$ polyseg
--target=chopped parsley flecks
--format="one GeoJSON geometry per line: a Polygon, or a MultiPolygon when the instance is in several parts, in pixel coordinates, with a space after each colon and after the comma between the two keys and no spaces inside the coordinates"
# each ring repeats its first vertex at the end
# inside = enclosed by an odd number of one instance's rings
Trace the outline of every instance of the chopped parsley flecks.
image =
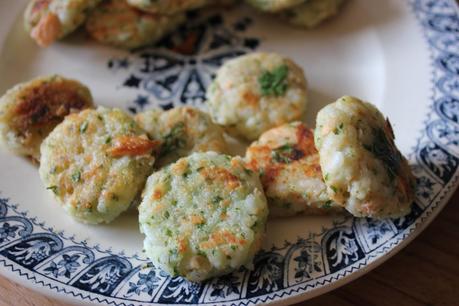
{"type": "Polygon", "coordinates": [[[287,89],[288,85],[287,78],[289,70],[287,65],[282,65],[271,71],[265,71],[258,79],[261,90],[262,95],[267,96],[280,96],[284,95],[287,89]]]}
{"type": "Polygon", "coordinates": [[[213,204],[217,204],[221,202],[223,199],[222,197],[218,196],[217,196],[213,198],[212,201],[213,204]]]}
{"type": "Polygon", "coordinates": [[[45,189],[50,190],[56,195],[58,194],[58,187],[56,186],[50,186],[45,189]]]}
{"type": "Polygon", "coordinates": [[[252,175],[253,171],[247,168],[243,168],[244,172],[248,175],[252,175]]]}
{"type": "Polygon", "coordinates": [[[173,276],[175,276],[179,275],[179,271],[177,267],[175,265],[173,268],[173,276]]]}
{"type": "Polygon", "coordinates": [[[386,136],[385,132],[380,128],[373,128],[373,142],[369,145],[363,144],[364,148],[370,152],[378,159],[382,162],[388,173],[388,175],[391,180],[395,178],[398,174],[402,159],[401,154],[396,150],[394,146],[386,136]]]}
{"type": "Polygon", "coordinates": [[[80,127],[80,133],[83,133],[81,134],[85,133],[88,128],[89,124],[86,120],[80,127]]]}
{"type": "Polygon", "coordinates": [[[196,227],[199,229],[203,228],[205,224],[206,223],[199,223],[195,225],[197,226],[196,227]]]}
{"type": "Polygon", "coordinates": [[[337,135],[341,134],[343,130],[344,126],[343,122],[342,124],[341,122],[333,131],[334,134],[337,135]]]}
{"type": "Polygon", "coordinates": [[[188,169],[183,173],[183,177],[186,178],[192,174],[192,170],[190,168],[186,168],[188,169]]]}
{"type": "Polygon", "coordinates": [[[327,201],[326,201],[322,207],[326,209],[328,209],[332,207],[332,203],[334,203],[330,200],[329,200],[327,201]]]}
{"type": "Polygon", "coordinates": [[[170,133],[165,136],[163,142],[163,146],[162,144],[160,155],[163,156],[176,150],[185,146],[186,145],[186,141],[184,137],[183,138],[185,131],[185,125],[183,122],[179,122],[171,129],[170,133]]]}
{"type": "Polygon", "coordinates": [[[79,171],[75,171],[71,176],[72,181],[75,183],[79,182],[81,179],[81,172],[79,171]]]}
{"type": "Polygon", "coordinates": [[[304,153],[300,150],[291,145],[284,145],[280,147],[273,150],[271,154],[273,160],[279,163],[285,163],[287,164],[293,161],[295,161],[301,159],[304,155],[304,153]]]}

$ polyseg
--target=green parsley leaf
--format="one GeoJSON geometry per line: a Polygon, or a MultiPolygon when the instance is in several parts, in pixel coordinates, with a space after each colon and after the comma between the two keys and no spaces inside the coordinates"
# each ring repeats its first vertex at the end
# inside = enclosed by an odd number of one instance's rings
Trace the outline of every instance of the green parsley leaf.
{"type": "Polygon", "coordinates": [[[216,204],[220,203],[223,199],[222,197],[218,196],[217,196],[212,199],[212,203],[216,205],[216,204]]]}
{"type": "Polygon", "coordinates": [[[50,186],[45,189],[50,190],[56,195],[58,194],[58,187],[56,186],[50,186]]]}
{"type": "Polygon", "coordinates": [[[271,154],[273,160],[279,163],[283,163],[287,164],[293,161],[294,161],[298,160],[304,156],[304,154],[301,150],[297,149],[293,146],[287,144],[273,150],[271,154]]]}
{"type": "Polygon", "coordinates": [[[334,132],[335,135],[339,135],[343,130],[344,124],[342,123],[339,124],[341,125],[337,125],[339,126],[335,128],[333,132],[334,132]]]}
{"type": "Polygon", "coordinates": [[[328,209],[332,207],[332,203],[334,203],[330,200],[326,201],[324,205],[322,207],[326,209],[328,209]]]}
{"type": "Polygon", "coordinates": [[[71,177],[72,181],[76,183],[80,181],[81,177],[81,172],[79,171],[75,171],[72,175],[71,177]]]}
{"type": "Polygon", "coordinates": [[[203,228],[205,224],[206,223],[198,223],[200,224],[196,224],[196,227],[199,229],[203,228]]]}
{"type": "Polygon", "coordinates": [[[243,169],[246,174],[248,175],[252,175],[253,171],[247,168],[245,168],[243,169]]]}
{"type": "Polygon", "coordinates": [[[160,156],[163,156],[167,154],[185,146],[186,145],[186,141],[184,137],[183,137],[185,133],[185,125],[183,122],[179,122],[173,127],[172,128],[170,132],[163,139],[163,143],[161,149],[160,156]]]}
{"type": "Polygon", "coordinates": [[[192,174],[192,170],[188,168],[183,174],[182,176],[185,178],[186,178],[192,174]]]}
{"type": "Polygon", "coordinates": [[[387,172],[390,179],[394,179],[398,174],[402,161],[402,157],[395,147],[392,141],[388,139],[384,131],[380,128],[373,128],[373,140],[371,144],[363,144],[363,146],[366,150],[370,152],[378,159],[382,162],[387,172]]]}
{"type": "Polygon", "coordinates": [[[282,65],[271,71],[265,71],[258,79],[261,90],[262,95],[267,96],[280,96],[284,95],[287,89],[288,85],[287,78],[289,70],[287,65],[282,65]]]}
{"type": "Polygon", "coordinates": [[[89,123],[86,121],[80,126],[80,133],[85,133],[88,128],[89,123]]]}

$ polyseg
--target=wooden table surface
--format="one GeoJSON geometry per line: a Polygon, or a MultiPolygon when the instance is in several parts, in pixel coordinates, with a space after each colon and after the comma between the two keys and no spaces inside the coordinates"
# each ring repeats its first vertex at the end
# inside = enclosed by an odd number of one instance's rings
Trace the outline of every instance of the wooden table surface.
{"type": "MultiPolygon", "coordinates": [[[[296,305],[309,306],[351,306],[355,305],[376,306],[419,306],[423,305],[448,306],[454,306],[459,305],[459,189],[445,208],[427,229],[409,245],[399,253],[375,270],[355,281],[329,293],[296,305]]],[[[66,306],[66,304],[50,299],[14,283],[0,276],[0,306],[66,306]]]]}

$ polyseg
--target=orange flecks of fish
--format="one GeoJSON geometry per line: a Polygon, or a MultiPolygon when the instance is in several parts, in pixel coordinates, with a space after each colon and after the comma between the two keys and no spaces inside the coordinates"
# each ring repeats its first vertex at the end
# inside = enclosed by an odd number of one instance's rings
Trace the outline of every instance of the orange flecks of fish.
{"type": "Polygon", "coordinates": [[[61,30],[61,24],[59,19],[54,13],[49,13],[40,19],[39,23],[35,26],[31,32],[32,38],[36,41],[38,45],[42,47],[46,47],[53,43],[53,42],[59,38],[61,30]]]}
{"type": "Polygon", "coordinates": [[[179,240],[178,245],[178,249],[179,253],[185,253],[187,250],[188,242],[187,244],[187,240],[186,238],[182,238],[180,239],[179,240]]]}
{"type": "Polygon", "coordinates": [[[205,220],[204,219],[202,216],[198,215],[191,215],[190,218],[191,223],[195,225],[199,224],[203,224],[205,220]]]}
{"type": "Polygon", "coordinates": [[[203,242],[200,244],[200,248],[205,249],[209,249],[223,244],[242,245],[246,243],[246,239],[239,238],[228,230],[220,230],[211,234],[208,241],[203,242]]]}
{"type": "Polygon", "coordinates": [[[153,149],[154,149],[160,145],[160,141],[153,141],[141,136],[120,136],[115,139],[114,145],[108,150],[112,157],[135,156],[139,156],[149,154],[151,153],[153,149]]]}
{"type": "Polygon", "coordinates": [[[235,189],[239,187],[240,186],[240,182],[238,178],[233,174],[231,172],[224,168],[217,167],[213,167],[211,168],[205,169],[201,171],[201,174],[207,181],[212,182],[222,182],[231,189],[235,189]]]}
{"type": "Polygon", "coordinates": [[[175,175],[179,176],[186,172],[186,171],[188,168],[188,161],[185,159],[179,159],[172,167],[172,171],[174,174],[175,175]]]}
{"type": "Polygon", "coordinates": [[[247,92],[244,92],[243,96],[242,96],[247,105],[251,106],[252,107],[258,107],[259,97],[250,91],[245,91],[247,92]]]}

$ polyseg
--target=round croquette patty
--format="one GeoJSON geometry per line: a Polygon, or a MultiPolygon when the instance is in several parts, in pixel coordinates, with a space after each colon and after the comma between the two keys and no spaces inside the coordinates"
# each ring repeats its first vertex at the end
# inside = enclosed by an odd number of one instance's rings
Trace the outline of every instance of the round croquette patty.
{"type": "Polygon", "coordinates": [[[5,94],[0,100],[0,140],[2,144],[16,154],[30,156],[38,162],[40,158],[40,146],[45,137],[69,114],[84,109],[93,107],[93,100],[90,92],[88,88],[76,80],[67,79],[57,75],[47,76],[39,77],[28,82],[16,85],[5,94]]]}
{"type": "Polygon", "coordinates": [[[290,216],[300,213],[309,215],[335,213],[341,211],[342,207],[330,200],[322,174],[319,162],[319,156],[314,144],[313,131],[300,122],[294,122],[271,129],[262,134],[260,138],[249,146],[246,152],[246,163],[249,168],[259,173],[269,206],[271,216],[277,217],[290,216]]]}
{"type": "Polygon", "coordinates": [[[221,127],[213,123],[209,115],[193,107],[178,107],[164,112],[160,110],[151,110],[138,114],[135,118],[138,123],[149,135],[153,139],[161,140],[162,144],[157,165],[160,167],[175,161],[192,153],[212,151],[219,153],[225,153],[227,150],[227,145],[221,127]]]}
{"type": "Polygon", "coordinates": [[[93,224],[111,221],[128,208],[131,203],[143,188],[147,177],[151,173],[154,160],[151,153],[159,143],[149,140],[145,133],[130,116],[118,109],[109,109],[100,107],[96,110],[87,110],[66,117],[64,121],[54,129],[41,146],[41,155],[39,174],[46,188],[51,191],[67,213],[78,221],[93,224]]]}
{"type": "Polygon", "coordinates": [[[242,137],[248,140],[255,140],[265,131],[271,128],[282,124],[301,119],[306,109],[307,95],[306,80],[302,69],[292,61],[275,53],[266,53],[260,52],[246,55],[227,61],[218,71],[214,81],[207,90],[207,104],[208,110],[214,122],[225,127],[227,131],[234,135],[242,137]]]}
{"type": "Polygon", "coordinates": [[[319,152],[321,167],[330,198],[342,205],[354,216],[379,218],[404,216],[409,213],[414,196],[414,178],[406,160],[395,146],[393,132],[390,124],[376,108],[371,104],[346,95],[318,112],[315,134],[315,142],[319,152]]]}
{"type": "Polygon", "coordinates": [[[74,31],[85,22],[88,14],[102,0],[31,0],[26,9],[24,15],[24,22],[26,31],[28,31],[33,39],[41,46],[46,47],[56,40],[62,38],[74,31]]]}
{"type": "Polygon", "coordinates": [[[176,29],[179,25],[185,21],[185,14],[179,14],[171,16],[148,14],[129,6],[125,0],[109,0],[104,2],[91,12],[86,23],[86,30],[94,39],[102,43],[122,48],[131,49],[153,44],[161,39],[166,35],[176,29]]]}
{"type": "Polygon", "coordinates": [[[195,153],[172,164],[155,173],[148,179],[139,210],[139,220],[141,231],[145,234],[144,247],[147,255],[153,263],[172,275],[180,275],[191,281],[201,281],[216,276],[228,273],[242,266],[250,266],[255,253],[260,249],[265,227],[268,210],[265,197],[257,174],[245,168],[242,159],[237,157],[233,158],[213,152],[195,153]]]}

